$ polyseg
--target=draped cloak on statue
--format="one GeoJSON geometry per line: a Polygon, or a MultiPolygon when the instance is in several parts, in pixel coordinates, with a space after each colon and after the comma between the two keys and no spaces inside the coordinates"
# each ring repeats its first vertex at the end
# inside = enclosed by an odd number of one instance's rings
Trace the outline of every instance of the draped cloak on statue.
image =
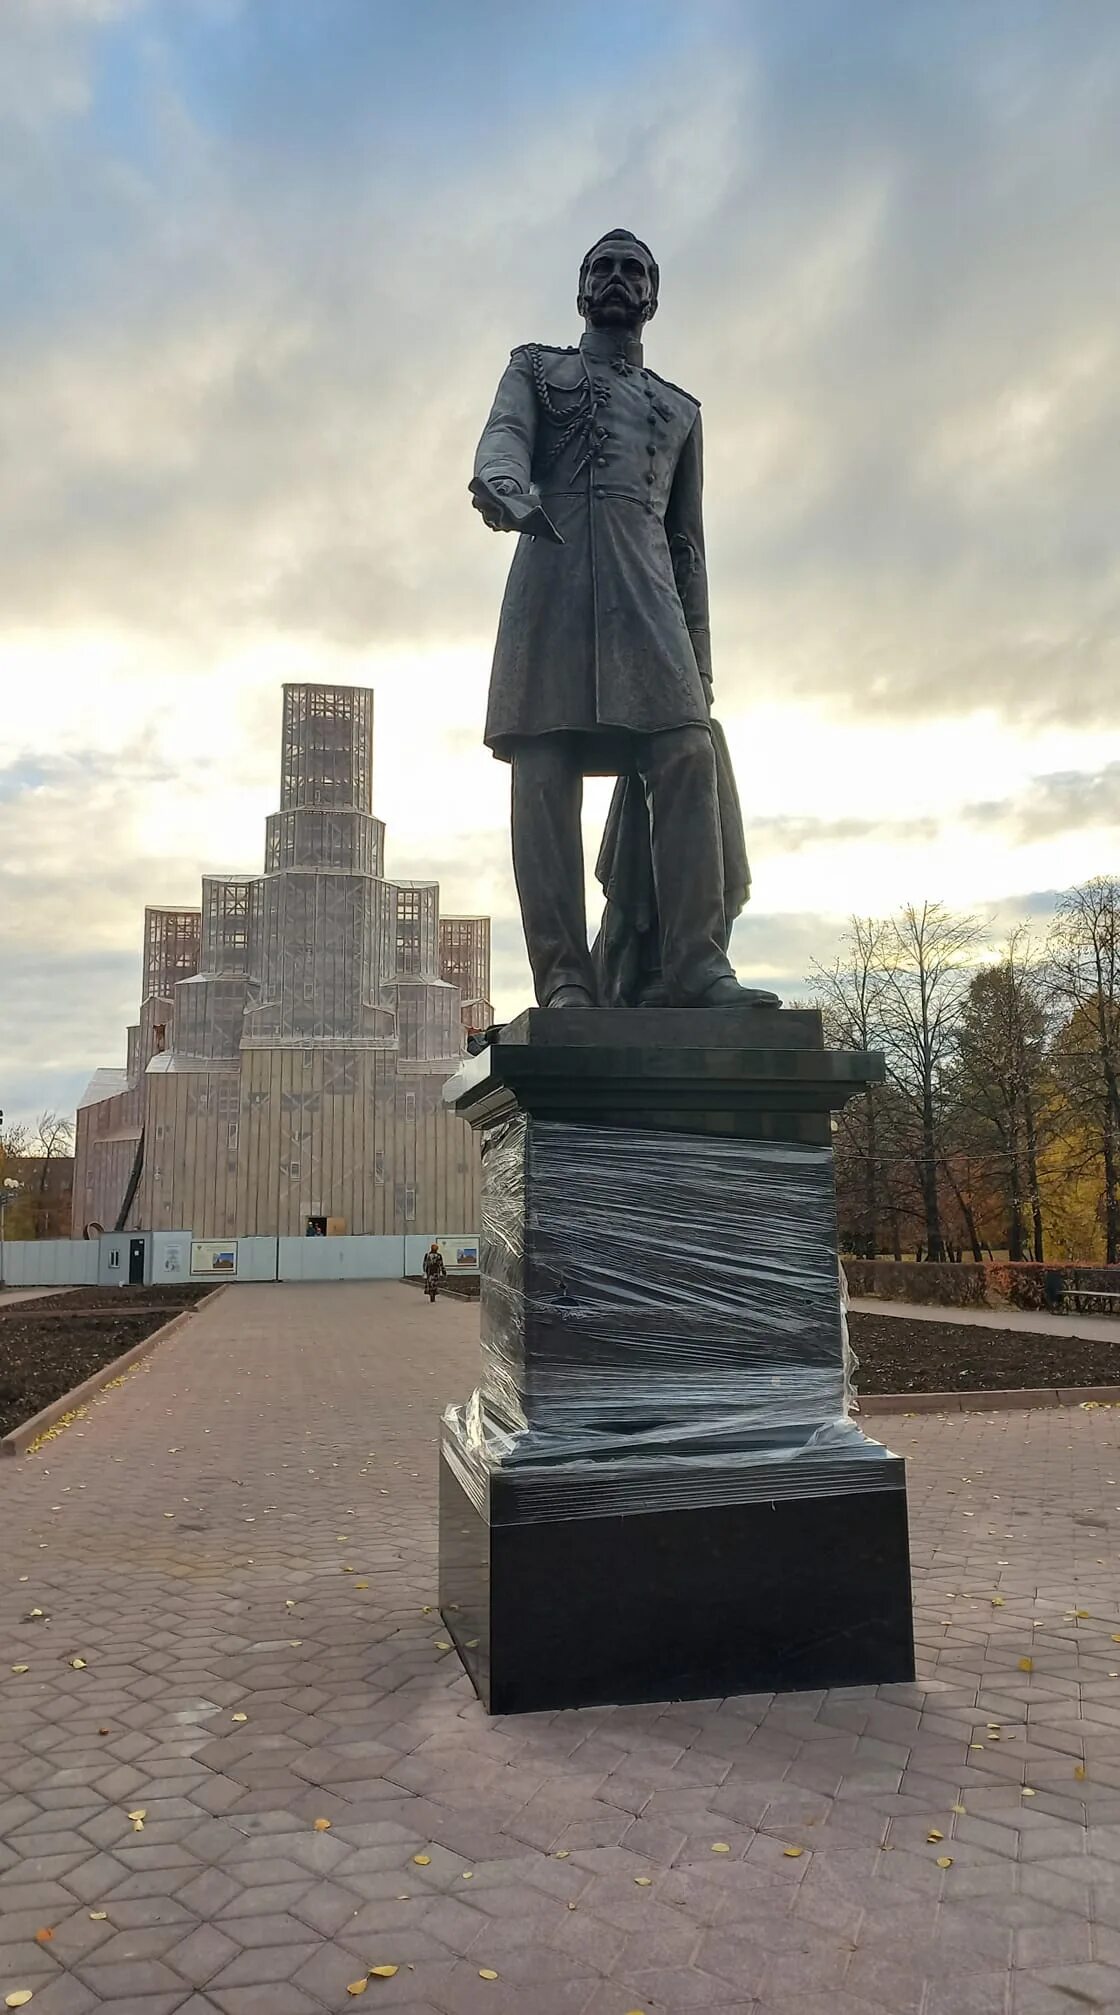
{"type": "MultiPolygon", "coordinates": [[[[640,777],[633,773],[619,777],[613,794],[595,871],[606,897],[601,926],[591,951],[601,1006],[660,1005],[659,938],[648,807],[640,777]]],[[[716,759],[718,799],[722,840],[725,921],[724,950],[728,947],[732,926],[749,897],[750,876],[740,804],[728,747],[721,726],[713,719],[710,724],[716,759]]]]}

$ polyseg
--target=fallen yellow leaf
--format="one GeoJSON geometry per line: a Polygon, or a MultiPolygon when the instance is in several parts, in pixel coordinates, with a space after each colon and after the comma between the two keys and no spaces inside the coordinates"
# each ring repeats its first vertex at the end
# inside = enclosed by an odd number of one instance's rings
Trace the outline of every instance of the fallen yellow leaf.
{"type": "Polygon", "coordinates": [[[1083,1765],[1077,1765],[1074,1769],[1074,1778],[1079,1781],[1084,1781],[1087,1776],[1087,1768],[1083,1765]]]}
{"type": "Polygon", "coordinates": [[[369,1967],[369,1977],[384,1978],[392,1978],[398,1973],[399,1967],[393,1963],[369,1967]]]}
{"type": "Polygon", "coordinates": [[[22,1989],[9,1994],[5,1999],[5,2008],[20,2008],[30,2003],[33,1998],[32,1990],[22,1989]]]}
{"type": "Polygon", "coordinates": [[[87,1662],[83,1657],[74,1657],[69,1662],[72,1669],[78,1670],[85,1669],[87,1662]]]}
{"type": "Polygon", "coordinates": [[[97,1922],[107,1921],[108,1917],[108,1913],[104,1911],[91,1911],[89,1914],[90,1920],[97,1922]]]}
{"type": "Polygon", "coordinates": [[[953,1865],[952,1857],[947,1856],[937,1857],[936,1865],[942,1869],[947,1869],[953,1865]]]}
{"type": "Polygon", "coordinates": [[[1022,1792],[1023,1797],[1032,1798],[1037,1795],[1035,1789],[1028,1787],[1023,1787],[1022,1792]]]}
{"type": "Polygon", "coordinates": [[[730,1852],[730,1846],[726,1843],[720,1842],[712,1843],[711,1852],[719,1854],[726,1854],[730,1852]]]}
{"type": "Polygon", "coordinates": [[[1033,1671],[1033,1659],[1029,1657],[1024,1657],[1019,1660],[1018,1665],[1018,1670],[1029,1673],[1033,1671]]]}
{"type": "Polygon", "coordinates": [[[941,1842],[944,1838],[943,1833],[936,1829],[931,1829],[927,1834],[927,1843],[934,1843],[941,1842]]]}
{"type": "Polygon", "coordinates": [[[11,1667],[11,1671],[15,1674],[24,1674],[28,1672],[29,1668],[26,1664],[18,1664],[11,1667]]]}
{"type": "Polygon", "coordinates": [[[499,1978],[499,1974],[492,1969],[486,1968],[479,1968],[479,1978],[488,1981],[495,1981],[499,1978]]]}
{"type": "Polygon", "coordinates": [[[967,1816],[966,1807],[962,1804],[958,1803],[953,1805],[951,1809],[953,1813],[962,1816],[967,1816]]]}
{"type": "Polygon", "coordinates": [[[462,1871],[462,1878],[464,1881],[473,1879],[473,1871],[467,1870],[462,1871]]]}
{"type": "Polygon", "coordinates": [[[786,1846],[783,1851],[785,1858],[800,1858],[803,1854],[804,1850],[800,1847],[794,1846],[786,1846]]]}
{"type": "Polygon", "coordinates": [[[996,1596],[991,1599],[991,1606],[996,1607],[1005,1606],[1004,1598],[996,1596]]]}
{"type": "Polygon", "coordinates": [[[133,1821],[143,1821],[147,1816],[147,1812],[146,1808],[136,1808],[128,1813],[129,1819],[133,1821]]]}
{"type": "Polygon", "coordinates": [[[313,1823],[313,1830],[319,1832],[323,1832],[330,1829],[332,1825],[332,1821],[328,1818],[324,1817],[317,1817],[313,1823]]]}
{"type": "Polygon", "coordinates": [[[436,1640],[435,1648],[447,1653],[452,1648],[450,1642],[443,1640],[436,1640]]]}
{"type": "Polygon", "coordinates": [[[236,1712],[232,1714],[231,1719],[236,1723],[245,1723],[248,1719],[247,1713],[243,1712],[236,1712]]]}
{"type": "Polygon", "coordinates": [[[346,1990],[349,1996],[356,1996],[366,1993],[368,1986],[368,1978],[364,1977],[359,1980],[348,1984],[346,1990]]]}
{"type": "Polygon", "coordinates": [[[431,1858],[429,1855],[420,1853],[412,1857],[414,1864],[424,1867],[431,1865],[431,1858]]]}
{"type": "Polygon", "coordinates": [[[359,1590],[367,1590],[369,1586],[368,1582],[364,1580],[355,1583],[355,1588],[359,1590]]]}
{"type": "Polygon", "coordinates": [[[35,1942],[42,1944],[50,1942],[53,1938],[53,1929],[44,1927],[37,1930],[35,1934],[35,1942]]]}
{"type": "Polygon", "coordinates": [[[643,1876],[634,1878],[635,1886],[652,1886],[652,1879],[648,1877],[643,1876]]]}

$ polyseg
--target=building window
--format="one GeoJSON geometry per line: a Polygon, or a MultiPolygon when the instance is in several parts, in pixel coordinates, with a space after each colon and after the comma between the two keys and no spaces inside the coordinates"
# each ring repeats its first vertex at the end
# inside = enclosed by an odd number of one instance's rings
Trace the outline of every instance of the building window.
{"type": "Polygon", "coordinates": [[[415,1187],[406,1184],[404,1191],[403,1215],[406,1222],[414,1221],[415,1217],[416,1196],[415,1187]]]}
{"type": "Polygon", "coordinates": [[[238,1145],[239,1127],[239,1123],[236,1121],[229,1123],[227,1130],[227,1147],[234,1148],[238,1145]]]}
{"type": "Polygon", "coordinates": [[[406,1121],[416,1119],[416,1091],[409,1091],[405,1093],[404,1104],[404,1116],[406,1121]]]}

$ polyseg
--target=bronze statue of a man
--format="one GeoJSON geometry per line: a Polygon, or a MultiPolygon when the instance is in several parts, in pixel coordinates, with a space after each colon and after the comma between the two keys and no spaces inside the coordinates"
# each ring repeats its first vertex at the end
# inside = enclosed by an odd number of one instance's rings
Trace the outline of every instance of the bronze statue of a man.
{"type": "Polygon", "coordinates": [[[698,402],[644,365],[641,336],[658,303],[659,271],[647,245],[618,229],[594,245],[581,266],[577,304],[586,326],[578,349],[529,344],[514,349],[477,450],[472,495],[490,528],[522,532],[502,603],[484,739],[497,757],[511,762],[514,869],[537,1000],[542,1006],[573,1007],[653,1001],[671,1005],[775,1004],[776,995],[740,986],[727,956],[731,924],[749,886],[734,784],[724,742],[711,720],[711,669],[702,507],[701,425],[698,402]],[[595,954],[588,948],[580,819],[584,775],[619,777],[599,873],[609,897],[595,954]]]}

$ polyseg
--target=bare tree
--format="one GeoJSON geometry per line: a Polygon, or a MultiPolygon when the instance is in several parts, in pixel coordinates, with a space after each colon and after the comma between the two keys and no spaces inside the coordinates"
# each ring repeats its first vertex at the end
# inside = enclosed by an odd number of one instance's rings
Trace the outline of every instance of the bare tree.
{"type": "Polygon", "coordinates": [[[51,1229],[51,1204],[50,1191],[51,1163],[72,1155],[74,1143],[74,1121],[48,1110],[39,1115],[35,1129],[35,1144],[31,1151],[39,1161],[37,1189],[38,1195],[39,1237],[47,1237],[51,1229]]]}
{"type": "Polygon", "coordinates": [[[13,1165],[18,1161],[22,1161],[30,1152],[31,1136],[27,1127],[21,1123],[12,1122],[0,1130],[0,1179],[11,1173],[13,1165]]]}
{"type": "Polygon", "coordinates": [[[948,1105],[948,1075],[953,1062],[964,1002],[985,933],[974,916],[956,916],[939,903],[927,903],[906,906],[891,924],[885,944],[884,981],[881,1004],[889,1076],[910,1115],[913,1154],[922,1200],[926,1258],[939,1261],[946,1257],[938,1179],[947,1175],[965,1221],[974,1252],[981,1247],[970,1203],[952,1177],[949,1166],[946,1114],[948,1105]]]}
{"type": "Polygon", "coordinates": [[[1048,945],[1054,989],[1068,1017],[1058,1053],[1062,1082],[1074,1110],[1089,1124],[1098,1143],[1103,1167],[1103,1211],[1107,1263],[1120,1259],[1120,943],[1120,880],[1101,875],[1061,896],[1048,945]]]}
{"type": "MultiPolygon", "coordinates": [[[[886,949],[890,927],[879,919],[851,917],[840,955],[828,969],[814,962],[812,980],[818,992],[829,1041],[839,1047],[866,1051],[880,1049],[883,1039],[883,996],[886,983],[886,949]]],[[[878,1250],[883,1201],[880,1130],[880,1087],[870,1085],[861,1099],[849,1103],[838,1115],[841,1157],[851,1165],[861,1193],[860,1221],[851,1240],[862,1256],[874,1259],[878,1250]]]]}
{"type": "Polygon", "coordinates": [[[1000,959],[974,975],[963,1005],[958,1041],[957,1116],[953,1129],[960,1143],[986,1166],[995,1190],[1003,1199],[1007,1251],[1011,1260],[1022,1260],[1028,1247],[1036,1262],[1044,1258],[1044,1232],[1039,1173],[1040,1144],[1053,1119],[1053,1075],[1047,1052],[1050,1019],[1045,970],[1032,947],[1029,931],[1024,925],[1013,932],[1000,959]]]}

